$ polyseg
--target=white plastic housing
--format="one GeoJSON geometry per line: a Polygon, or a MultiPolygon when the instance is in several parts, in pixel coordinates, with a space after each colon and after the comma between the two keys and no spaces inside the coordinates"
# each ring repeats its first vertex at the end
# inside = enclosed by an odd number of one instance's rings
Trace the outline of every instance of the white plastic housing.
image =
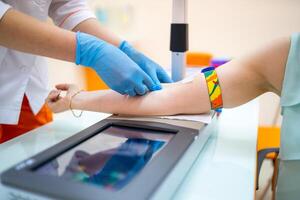
{"type": "MultiPolygon", "coordinates": [[[[186,57],[185,52],[172,52],[171,64],[172,72],[172,80],[176,82],[182,80],[185,76],[186,61],[186,57]]],[[[179,24],[183,23],[187,23],[187,0],[173,0],[172,20],[172,23],[179,23],[179,24]]]]}

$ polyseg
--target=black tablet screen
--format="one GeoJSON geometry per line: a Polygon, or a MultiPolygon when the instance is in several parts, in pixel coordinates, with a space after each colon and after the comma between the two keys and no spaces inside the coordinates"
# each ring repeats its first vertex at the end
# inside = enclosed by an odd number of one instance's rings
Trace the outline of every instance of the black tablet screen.
{"type": "Polygon", "coordinates": [[[167,133],[134,128],[128,128],[116,126],[111,126],[100,133],[58,156],[54,159],[36,169],[35,172],[41,174],[57,176],[67,180],[71,180],[89,184],[93,184],[105,189],[114,190],[119,190],[129,183],[151,160],[171,139],[175,135],[172,133],[167,133]]]}

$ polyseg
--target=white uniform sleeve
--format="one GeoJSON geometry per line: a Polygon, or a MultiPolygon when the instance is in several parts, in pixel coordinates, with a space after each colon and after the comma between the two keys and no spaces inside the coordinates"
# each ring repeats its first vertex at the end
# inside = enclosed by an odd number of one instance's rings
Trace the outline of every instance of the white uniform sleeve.
{"type": "Polygon", "coordinates": [[[52,2],[49,9],[49,15],[57,26],[69,30],[71,30],[80,23],[85,20],[91,18],[95,18],[95,16],[91,11],[87,4],[86,0],[52,0],[52,2]]]}
{"type": "Polygon", "coordinates": [[[0,20],[3,16],[11,6],[7,4],[2,2],[1,0],[0,3],[0,20]]]}

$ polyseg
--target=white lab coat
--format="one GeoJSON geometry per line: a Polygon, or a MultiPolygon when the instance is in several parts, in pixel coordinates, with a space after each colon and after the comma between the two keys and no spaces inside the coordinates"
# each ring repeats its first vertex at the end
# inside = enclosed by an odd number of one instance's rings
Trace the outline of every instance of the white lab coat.
{"type": "MultiPolygon", "coordinates": [[[[17,124],[19,118],[21,106],[24,94],[26,94],[31,108],[34,114],[37,114],[43,105],[48,93],[48,75],[46,62],[44,58],[42,57],[17,51],[0,46],[0,124],[17,124]]],[[[26,14],[30,15],[42,21],[47,20],[48,16],[51,17],[56,25],[62,28],[71,30],[79,23],[89,18],[94,18],[94,15],[90,11],[85,0],[0,0],[0,20],[7,10],[11,7],[26,14]]]]}

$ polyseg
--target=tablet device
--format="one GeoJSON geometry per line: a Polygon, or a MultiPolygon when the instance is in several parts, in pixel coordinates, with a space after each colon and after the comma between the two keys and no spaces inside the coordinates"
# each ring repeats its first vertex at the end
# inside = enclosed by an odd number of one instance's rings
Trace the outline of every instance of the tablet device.
{"type": "Polygon", "coordinates": [[[57,199],[87,200],[112,199],[149,199],[160,186],[199,134],[199,130],[176,126],[162,123],[146,122],[127,120],[105,119],[45,151],[16,165],[1,175],[1,180],[5,185],[41,195],[47,197],[57,199]]]}

